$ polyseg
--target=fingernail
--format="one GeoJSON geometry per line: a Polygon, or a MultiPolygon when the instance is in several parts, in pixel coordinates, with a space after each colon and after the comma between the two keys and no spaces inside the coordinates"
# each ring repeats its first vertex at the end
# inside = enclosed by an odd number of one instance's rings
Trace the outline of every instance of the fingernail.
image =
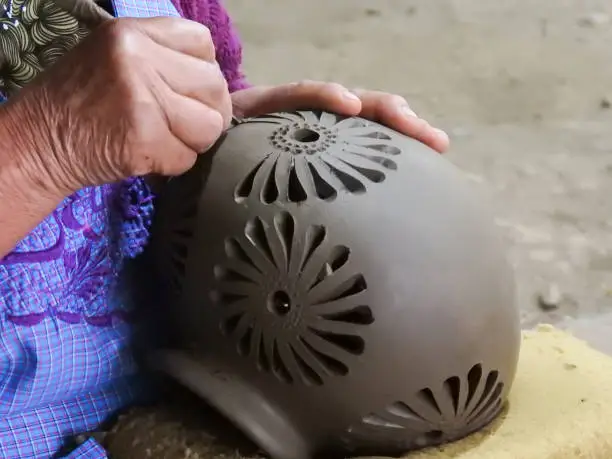
{"type": "Polygon", "coordinates": [[[346,99],[354,101],[360,101],[360,98],[355,94],[350,91],[347,90],[343,92],[343,97],[346,99]]]}
{"type": "Polygon", "coordinates": [[[399,108],[402,113],[407,117],[417,117],[416,113],[407,105],[404,104],[399,107],[399,108]]]}

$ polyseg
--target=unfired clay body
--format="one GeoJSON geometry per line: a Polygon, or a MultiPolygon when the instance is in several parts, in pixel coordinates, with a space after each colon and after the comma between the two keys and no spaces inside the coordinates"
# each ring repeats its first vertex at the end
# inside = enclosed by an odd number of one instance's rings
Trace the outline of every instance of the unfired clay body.
{"type": "Polygon", "coordinates": [[[519,319],[514,300],[513,276],[491,219],[478,196],[449,162],[418,142],[375,123],[356,118],[345,119],[329,113],[302,112],[276,114],[248,120],[231,129],[213,152],[206,153],[192,171],[171,181],[160,202],[152,248],[169,296],[165,299],[174,315],[173,328],[179,338],[174,349],[160,351],[152,361],[218,408],[274,457],[281,459],[307,458],[319,454],[391,454],[457,439],[486,425],[500,412],[514,378],[520,342],[519,319]]]}

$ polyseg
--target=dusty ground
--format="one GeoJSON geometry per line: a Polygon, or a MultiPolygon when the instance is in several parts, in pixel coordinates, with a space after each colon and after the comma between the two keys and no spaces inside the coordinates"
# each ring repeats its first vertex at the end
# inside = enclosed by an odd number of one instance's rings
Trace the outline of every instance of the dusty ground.
{"type": "Polygon", "coordinates": [[[388,90],[406,96],[418,113],[448,130],[454,143],[449,157],[493,193],[499,224],[504,227],[511,242],[511,256],[517,270],[519,297],[526,327],[542,321],[583,329],[582,321],[612,309],[612,109],[612,3],[605,0],[572,1],[514,0],[495,2],[483,0],[313,0],[306,2],[292,0],[226,1],[245,42],[245,69],[253,83],[277,83],[307,78],[339,81],[351,87],[364,87],[388,90]],[[540,294],[550,299],[552,311],[541,311],[537,299],[540,294]],[[578,327],[573,318],[584,317],[578,327]]]}
{"type": "MultiPolygon", "coordinates": [[[[339,81],[347,85],[388,90],[404,95],[419,113],[449,131],[453,144],[449,157],[493,194],[498,221],[507,234],[518,279],[519,298],[525,328],[544,321],[570,328],[599,347],[612,351],[612,108],[612,3],[608,0],[529,0],[496,2],[487,0],[257,0],[226,0],[245,43],[245,67],[252,83],[278,83],[307,78],[339,81]],[[544,310],[537,302],[542,295],[550,310],[544,310]]],[[[141,421],[137,430],[144,436],[179,438],[201,446],[201,456],[187,454],[179,444],[157,453],[153,441],[151,458],[209,457],[217,453],[232,455],[232,450],[216,450],[198,429],[188,431],[178,420],[183,416],[159,411],[135,416],[141,421]]],[[[125,433],[115,438],[115,444],[134,442],[134,422],[124,419],[125,433]]]]}

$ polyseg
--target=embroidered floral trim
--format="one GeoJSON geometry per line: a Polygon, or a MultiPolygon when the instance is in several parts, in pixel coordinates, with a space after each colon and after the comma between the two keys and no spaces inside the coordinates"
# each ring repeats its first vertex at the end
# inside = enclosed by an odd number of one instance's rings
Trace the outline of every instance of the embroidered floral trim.
{"type": "Polygon", "coordinates": [[[142,252],[147,242],[154,209],[153,204],[154,196],[143,178],[133,178],[117,185],[85,189],[70,197],[11,252],[0,261],[0,310],[7,320],[17,325],[32,326],[49,317],[71,324],[84,322],[96,326],[110,326],[117,321],[131,321],[135,318],[128,309],[131,305],[117,297],[119,274],[126,258],[132,258],[142,252]]]}
{"type": "Polygon", "coordinates": [[[119,208],[124,221],[120,224],[119,245],[120,251],[123,256],[130,258],[134,258],[142,252],[149,238],[154,210],[154,196],[149,186],[142,177],[128,179],[122,183],[119,193],[119,208]]]}
{"type": "Polygon", "coordinates": [[[84,322],[94,326],[105,327],[112,326],[116,321],[131,322],[134,320],[133,315],[125,311],[117,311],[96,316],[87,316],[82,313],[75,313],[63,311],[52,311],[48,310],[41,313],[35,313],[23,315],[6,315],[7,320],[19,326],[32,326],[38,324],[47,318],[53,317],[63,322],[71,324],[76,324],[84,322]]]}

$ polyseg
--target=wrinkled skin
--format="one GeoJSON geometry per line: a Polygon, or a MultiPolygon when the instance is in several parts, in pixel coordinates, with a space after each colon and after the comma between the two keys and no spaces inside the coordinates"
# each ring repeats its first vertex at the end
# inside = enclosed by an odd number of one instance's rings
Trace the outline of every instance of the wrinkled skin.
{"type": "Polygon", "coordinates": [[[6,110],[18,124],[27,123],[31,135],[22,141],[31,143],[18,149],[30,155],[25,163],[30,172],[66,195],[83,187],[113,182],[132,176],[152,174],[175,175],[184,172],[194,164],[198,152],[206,151],[230,124],[232,113],[231,98],[224,78],[216,62],[214,46],[208,28],[194,22],[173,18],[149,18],[145,19],[119,19],[105,23],[12,99],[6,110]]]}

